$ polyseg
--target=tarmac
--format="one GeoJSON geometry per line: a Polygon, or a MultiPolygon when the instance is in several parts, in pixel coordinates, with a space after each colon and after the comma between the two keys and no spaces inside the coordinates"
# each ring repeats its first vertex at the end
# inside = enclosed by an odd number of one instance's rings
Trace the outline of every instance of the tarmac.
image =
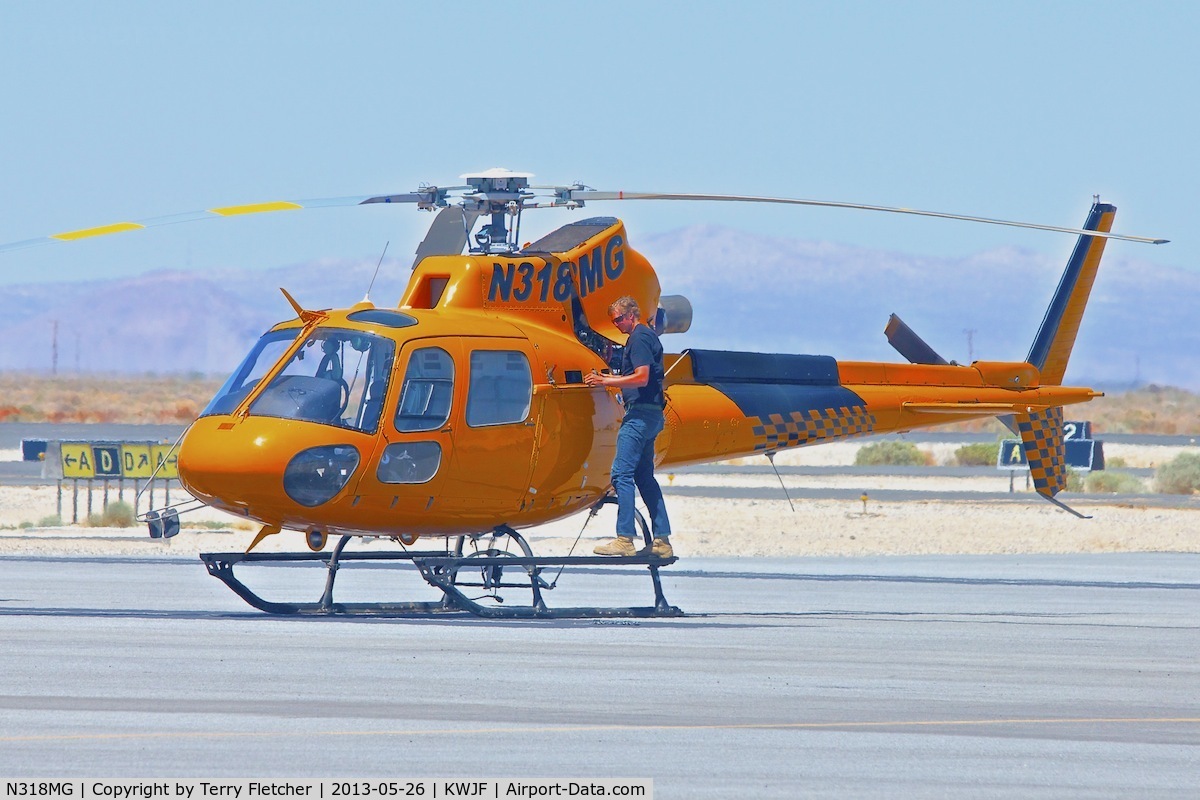
{"type": "MultiPolygon", "coordinates": [[[[273,617],[250,609],[190,558],[0,556],[0,776],[20,778],[341,778],[651,778],[655,797],[1175,797],[1193,794],[1200,778],[1200,554],[1121,553],[1078,555],[766,559],[686,559],[662,571],[666,598],[688,614],[678,619],[490,621],[460,616],[431,618],[273,617]]],[[[644,569],[618,568],[564,574],[559,588],[599,604],[629,605],[649,592],[644,569]]],[[[367,595],[429,591],[414,575],[364,566],[339,573],[339,590],[367,595]]],[[[279,595],[319,596],[324,576],[312,567],[265,567],[259,586],[279,595]]]]}

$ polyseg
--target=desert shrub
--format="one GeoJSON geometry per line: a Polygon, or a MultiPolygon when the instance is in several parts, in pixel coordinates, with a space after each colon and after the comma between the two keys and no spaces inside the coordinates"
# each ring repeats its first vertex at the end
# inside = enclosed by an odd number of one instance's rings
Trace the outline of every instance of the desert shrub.
{"type": "Polygon", "coordinates": [[[1155,473],[1154,482],[1155,490],[1162,493],[1179,494],[1191,494],[1200,489],[1200,453],[1185,452],[1158,468],[1155,473]]]}
{"type": "Polygon", "coordinates": [[[101,513],[88,515],[86,524],[90,527],[132,527],[135,523],[135,517],[133,509],[129,504],[122,501],[116,501],[109,504],[101,513]]]}
{"type": "Polygon", "coordinates": [[[955,465],[964,466],[993,466],[997,464],[1000,445],[998,441],[991,443],[974,443],[961,446],[955,452],[953,457],[955,465]]]}
{"type": "Polygon", "coordinates": [[[1129,467],[1127,460],[1122,457],[1118,456],[1105,459],[1105,465],[1106,469],[1123,469],[1129,467]]]}
{"type": "Polygon", "coordinates": [[[1131,473],[1118,470],[1106,470],[1089,473],[1084,481],[1086,491],[1094,493],[1137,494],[1145,491],[1145,485],[1142,479],[1131,473]]]}
{"type": "Polygon", "coordinates": [[[27,521],[23,521],[19,523],[18,528],[23,530],[30,529],[34,527],[34,523],[27,521]]]}
{"type": "Polygon", "coordinates": [[[866,445],[859,449],[855,457],[855,464],[861,466],[893,465],[912,466],[919,466],[928,465],[931,460],[931,455],[917,448],[912,442],[897,441],[884,441],[866,445]]]}
{"type": "Polygon", "coordinates": [[[108,505],[104,510],[102,516],[105,526],[110,527],[130,527],[134,526],[136,521],[134,511],[131,505],[123,501],[116,501],[108,505]]]}
{"type": "Polygon", "coordinates": [[[1064,490],[1071,492],[1083,492],[1085,487],[1083,476],[1077,471],[1067,466],[1066,471],[1066,480],[1064,490]]]}
{"type": "Polygon", "coordinates": [[[41,528],[52,527],[61,527],[63,524],[61,517],[57,515],[50,515],[42,518],[37,522],[37,527],[41,528]]]}

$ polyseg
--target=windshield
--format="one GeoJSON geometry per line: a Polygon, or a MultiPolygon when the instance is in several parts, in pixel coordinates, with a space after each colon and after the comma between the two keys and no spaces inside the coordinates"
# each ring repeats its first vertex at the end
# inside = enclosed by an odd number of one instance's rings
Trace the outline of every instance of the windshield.
{"type": "MultiPolygon", "coordinates": [[[[318,328],[311,331],[304,342],[272,380],[253,400],[249,409],[249,415],[302,420],[373,432],[377,429],[395,353],[394,341],[364,332],[333,328],[318,328]]],[[[266,334],[224,390],[228,400],[219,395],[204,413],[229,413],[250,393],[252,388],[289,347],[298,332],[291,330],[266,334]]]]}
{"type": "Polygon", "coordinates": [[[235,410],[250,393],[266,373],[285,353],[300,332],[300,327],[269,332],[261,337],[244,360],[221,387],[200,416],[228,414],[235,410]]]}

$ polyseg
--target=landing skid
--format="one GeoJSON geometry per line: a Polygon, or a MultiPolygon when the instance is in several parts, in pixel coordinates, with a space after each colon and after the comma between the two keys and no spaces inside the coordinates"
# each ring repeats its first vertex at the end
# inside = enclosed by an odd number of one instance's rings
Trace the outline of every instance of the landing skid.
{"type": "Polygon", "coordinates": [[[559,619],[682,616],[683,612],[665,600],[658,569],[676,562],[676,558],[660,558],[647,553],[624,557],[588,556],[534,557],[525,539],[513,529],[501,525],[491,533],[468,537],[457,537],[455,547],[442,550],[407,550],[396,552],[346,552],[346,546],[355,536],[343,535],[330,553],[201,553],[206,569],[252,606],[267,613],[289,615],[343,615],[414,616],[469,613],[480,617],[505,619],[520,618],[559,619]],[[579,566],[629,566],[646,565],[653,585],[654,602],[653,606],[552,608],[545,603],[544,593],[553,589],[557,581],[548,584],[541,575],[545,569],[579,566]],[[411,562],[425,581],[442,592],[442,600],[382,603],[341,603],[334,601],[334,587],[339,568],[347,562],[411,562]],[[234,566],[247,563],[299,563],[321,561],[326,567],[326,585],[319,600],[312,603],[286,603],[269,601],[255,593],[234,575],[234,566]],[[519,590],[530,598],[527,604],[506,604],[499,594],[500,589],[519,590]],[[493,546],[499,537],[506,537],[522,551],[520,556],[493,546]],[[466,552],[466,544],[476,545],[489,536],[482,549],[466,552]],[[483,593],[475,598],[467,591],[483,593]]]}

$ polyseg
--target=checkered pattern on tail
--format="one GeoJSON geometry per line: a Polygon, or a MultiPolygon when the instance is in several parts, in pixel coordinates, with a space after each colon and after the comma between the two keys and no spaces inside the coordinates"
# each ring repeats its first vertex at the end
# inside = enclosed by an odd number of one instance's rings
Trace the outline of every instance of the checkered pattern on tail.
{"type": "Polygon", "coordinates": [[[786,415],[772,414],[766,417],[754,417],[755,450],[769,453],[819,440],[836,439],[868,434],[873,430],[876,420],[875,415],[867,413],[864,405],[790,412],[786,415]]]}
{"type": "Polygon", "coordinates": [[[1037,492],[1051,498],[1064,488],[1066,483],[1066,465],[1063,432],[1063,409],[1059,406],[1042,411],[1015,415],[1033,482],[1037,492]]]}

